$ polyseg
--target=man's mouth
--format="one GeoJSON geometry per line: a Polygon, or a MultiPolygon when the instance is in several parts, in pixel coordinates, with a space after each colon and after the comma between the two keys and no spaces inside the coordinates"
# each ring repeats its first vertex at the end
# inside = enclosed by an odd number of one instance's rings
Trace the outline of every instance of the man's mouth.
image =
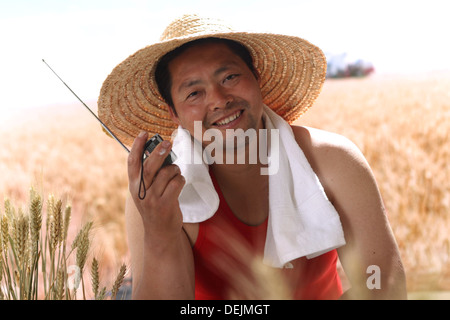
{"type": "Polygon", "coordinates": [[[219,126],[223,126],[227,125],[232,122],[239,118],[242,115],[243,111],[244,110],[239,110],[233,113],[233,114],[214,123],[214,125],[219,126]]]}

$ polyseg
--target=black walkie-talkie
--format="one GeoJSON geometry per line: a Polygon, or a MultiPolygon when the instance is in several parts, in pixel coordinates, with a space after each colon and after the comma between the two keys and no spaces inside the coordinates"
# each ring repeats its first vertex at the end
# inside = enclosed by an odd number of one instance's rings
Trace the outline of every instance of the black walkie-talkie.
{"type": "MultiPolygon", "coordinates": [[[[102,121],[98,117],[78,96],[61,78],[48,64],[43,58],[42,60],[48,67],[58,78],[72,93],[88,110],[100,123],[105,130],[129,153],[130,151],[102,121]]],[[[144,149],[142,159],[142,163],[147,157],[144,151],[148,151],[150,153],[155,149],[157,145],[163,141],[162,137],[158,134],[156,134],[146,142],[144,149]]],[[[172,164],[176,160],[176,156],[172,150],[164,161],[161,167],[163,167],[172,164]]],[[[145,196],[145,190],[144,191],[144,198],[145,196]]],[[[144,188],[145,189],[145,185],[144,188]]]]}
{"type": "MultiPolygon", "coordinates": [[[[158,134],[156,134],[146,142],[144,149],[144,156],[143,154],[144,161],[146,157],[145,150],[149,152],[150,153],[155,149],[157,145],[163,141],[162,137],[158,134]]],[[[176,157],[172,150],[171,153],[167,156],[162,165],[162,167],[172,164],[176,159],[176,157]]]]}

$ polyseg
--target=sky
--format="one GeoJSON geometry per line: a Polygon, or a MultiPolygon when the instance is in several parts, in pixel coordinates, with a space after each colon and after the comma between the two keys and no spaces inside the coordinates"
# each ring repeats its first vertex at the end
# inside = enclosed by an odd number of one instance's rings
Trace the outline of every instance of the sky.
{"type": "Polygon", "coordinates": [[[301,37],[317,45],[326,53],[345,53],[374,63],[377,73],[413,73],[437,70],[450,70],[450,20],[448,16],[449,0],[338,0],[228,0],[224,1],[202,0],[146,0],[0,0],[0,116],[19,110],[63,103],[72,104],[78,101],[42,62],[43,58],[85,102],[94,106],[103,82],[114,67],[134,52],[157,41],[164,29],[171,21],[185,13],[193,13],[223,19],[237,30],[287,34],[301,37]]]}

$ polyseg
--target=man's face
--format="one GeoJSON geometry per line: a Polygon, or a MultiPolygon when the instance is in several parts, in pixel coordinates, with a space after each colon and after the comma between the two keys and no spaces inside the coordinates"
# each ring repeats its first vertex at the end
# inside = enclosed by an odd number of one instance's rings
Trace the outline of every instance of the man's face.
{"type": "Polygon", "coordinates": [[[194,136],[194,121],[202,121],[202,134],[209,129],[219,129],[225,138],[226,129],[262,129],[262,119],[263,105],[260,87],[258,81],[242,59],[234,53],[224,44],[202,44],[188,49],[169,64],[169,69],[172,81],[171,94],[177,115],[171,112],[173,121],[185,128],[194,136]]]}

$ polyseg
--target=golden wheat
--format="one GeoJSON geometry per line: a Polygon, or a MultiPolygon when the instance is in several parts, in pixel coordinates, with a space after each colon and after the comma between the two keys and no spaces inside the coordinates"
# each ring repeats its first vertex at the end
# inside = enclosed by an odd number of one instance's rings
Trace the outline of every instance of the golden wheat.
{"type": "Polygon", "coordinates": [[[98,292],[100,283],[99,282],[99,277],[98,262],[95,258],[92,260],[91,271],[92,289],[93,293],[95,298],[97,298],[99,291],[98,292]]]}
{"type": "MultiPolygon", "coordinates": [[[[78,285],[71,287],[67,262],[69,261],[70,253],[66,254],[66,242],[64,229],[69,227],[63,224],[68,223],[70,214],[70,206],[66,207],[64,220],[62,216],[62,200],[56,200],[53,195],[49,196],[47,212],[52,216],[47,219],[47,229],[42,231],[42,202],[41,197],[33,189],[30,193],[29,211],[25,212],[22,208],[18,209],[17,213],[9,200],[5,200],[5,213],[1,215],[0,282],[0,299],[26,300],[37,299],[76,299],[78,285]],[[43,287],[43,294],[39,293],[40,287],[43,287]],[[46,236],[41,238],[41,233],[46,236]]],[[[75,240],[72,248],[77,249],[76,260],[79,275],[83,288],[83,299],[86,299],[84,284],[83,272],[89,246],[89,234],[93,223],[87,223],[75,240]]],[[[113,285],[111,298],[115,299],[126,272],[126,266],[122,265],[116,280],[113,285]]],[[[106,299],[106,286],[101,295],[96,294],[95,298],[106,299]]],[[[98,287],[98,276],[96,282],[98,287]]]]}
{"type": "Polygon", "coordinates": [[[119,272],[113,285],[111,292],[111,299],[116,299],[117,295],[122,284],[124,280],[124,279],[127,269],[125,264],[123,264],[120,268],[119,272]]]}
{"type": "Polygon", "coordinates": [[[40,195],[35,193],[34,189],[31,189],[30,194],[31,201],[30,208],[30,224],[31,242],[32,246],[31,251],[34,255],[32,258],[33,262],[36,258],[36,254],[39,250],[38,246],[39,246],[40,235],[42,224],[42,201],[40,195]]]}

